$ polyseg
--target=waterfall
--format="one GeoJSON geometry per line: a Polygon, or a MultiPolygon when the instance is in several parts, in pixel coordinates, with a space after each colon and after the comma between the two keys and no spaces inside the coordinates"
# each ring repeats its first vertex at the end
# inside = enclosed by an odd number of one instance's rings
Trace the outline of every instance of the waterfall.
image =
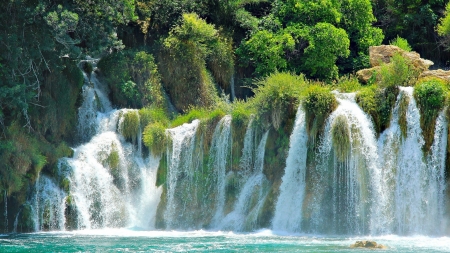
{"type": "MultiPolygon", "coordinates": [[[[247,179],[239,194],[236,202],[233,211],[224,218],[218,228],[221,229],[229,229],[238,231],[247,230],[251,230],[256,222],[258,214],[261,209],[264,202],[263,202],[268,193],[268,181],[263,173],[264,158],[266,142],[268,137],[269,131],[266,131],[262,137],[257,148],[254,160],[254,167],[251,169],[251,173],[247,179]]],[[[248,161],[253,160],[245,156],[246,152],[244,152],[242,164],[248,166],[248,161]]],[[[248,147],[244,146],[244,150],[250,153],[248,147]]],[[[251,139],[251,136],[247,136],[248,131],[246,134],[246,138],[251,139]]]]}
{"type": "Polygon", "coordinates": [[[380,165],[383,170],[382,192],[386,195],[380,203],[381,213],[380,217],[374,222],[380,225],[373,230],[379,233],[395,233],[403,235],[418,234],[440,234],[442,230],[443,210],[443,203],[445,187],[444,177],[445,165],[445,155],[447,143],[447,124],[443,111],[437,119],[434,141],[432,145],[431,152],[428,157],[424,157],[423,147],[425,143],[420,126],[420,114],[415,101],[412,87],[400,87],[400,91],[390,124],[390,127],[383,132],[379,139],[378,148],[380,152],[380,165]],[[400,119],[403,115],[406,119],[406,136],[401,130],[400,119]],[[401,107],[402,103],[407,103],[406,111],[401,112],[401,107]]]}
{"type": "Polygon", "coordinates": [[[183,221],[190,225],[189,217],[185,217],[185,211],[189,213],[183,208],[189,201],[193,201],[191,192],[188,192],[193,189],[194,177],[194,158],[195,138],[200,121],[195,119],[192,123],[183,125],[172,129],[168,129],[167,132],[171,138],[172,144],[171,150],[168,150],[167,162],[168,166],[167,179],[167,208],[164,214],[167,228],[173,228],[182,227],[181,221],[183,221]],[[184,196],[179,196],[184,193],[184,196]],[[180,199],[182,201],[176,201],[180,199]]]}
{"type": "Polygon", "coordinates": [[[124,136],[123,122],[126,114],[136,114],[139,122],[139,116],[137,110],[125,109],[118,110],[113,109],[106,95],[107,90],[105,85],[97,80],[96,72],[91,72],[90,79],[84,73],[85,81],[83,88],[83,103],[79,109],[78,135],[83,144],[75,148],[73,158],[61,158],[58,163],[58,169],[55,181],[45,176],[41,176],[35,186],[35,192],[29,203],[32,207],[34,214],[35,231],[51,229],[64,230],[66,226],[78,229],[87,229],[132,226],[146,229],[154,228],[156,211],[162,190],[156,187],[156,174],[160,158],[151,155],[147,158],[142,157],[142,148],[140,128],[133,140],[138,139],[137,143],[129,143],[124,136]]]}
{"type": "Polygon", "coordinates": [[[67,197],[66,193],[59,188],[55,181],[46,176],[40,176],[36,184],[31,207],[32,209],[34,225],[36,231],[45,230],[65,230],[65,217],[66,197],[67,197]]]}
{"type": "Polygon", "coordinates": [[[234,101],[235,99],[235,81],[234,77],[235,79],[234,73],[233,73],[230,80],[230,87],[231,93],[230,91],[231,95],[231,101],[234,101]]]}
{"type": "MultiPolygon", "coordinates": [[[[268,224],[267,217],[273,214],[271,226],[276,231],[342,235],[387,234],[411,235],[415,234],[442,235],[446,229],[446,166],[448,123],[445,109],[437,116],[434,139],[429,151],[424,151],[424,140],[420,126],[420,114],[411,87],[401,87],[388,127],[377,140],[372,121],[355,102],[355,94],[334,93],[339,105],[321,126],[319,139],[313,144],[308,141],[306,112],[299,106],[290,138],[286,164],[281,181],[270,174],[264,175],[264,159],[269,130],[263,132],[257,117],[251,117],[242,140],[233,140],[233,132],[244,133],[232,127],[232,118],[229,114],[220,119],[201,122],[197,120],[166,130],[167,146],[161,157],[155,156],[142,147],[142,128],[138,111],[133,109],[113,109],[107,95],[107,88],[94,73],[85,76],[83,91],[83,104],[79,107],[78,138],[79,145],[75,147],[73,157],[60,159],[53,177],[44,174],[39,176],[27,202],[19,211],[14,222],[16,232],[19,216],[31,216],[36,231],[47,230],[85,229],[128,227],[143,229],[163,228],[168,229],[214,229],[240,231],[253,231],[261,224],[268,224]],[[231,150],[237,143],[241,150],[231,150]],[[238,151],[241,157],[232,157],[238,151]],[[156,186],[157,177],[161,187],[156,186]]],[[[5,191],[5,228],[8,228],[7,195],[5,191]]]]}
{"type": "Polygon", "coordinates": [[[429,171],[429,177],[426,178],[425,184],[429,185],[426,193],[428,202],[425,211],[425,217],[427,217],[427,223],[424,229],[426,231],[430,234],[441,235],[445,232],[445,202],[446,181],[445,183],[445,167],[447,147],[448,123],[445,113],[447,109],[446,107],[439,115],[436,120],[435,134],[433,143],[431,147],[431,152],[427,158],[427,168],[429,171]]]}
{"type": "Polygon", "coordinates": [[[367,116],[354,101],[354,94],[336,94],[339,105],[326,121],[323,137],[319,145],[315,170],[311,172],[309,191],[313,194],[313,199],[307,208],[307,224],[311,232],[318,233],[345,234],[366,234],[369,230],[369,218],[371,214],[371,205],[376,199],[376,186],[373,184],[379,180],[380,175],[377,163],[377,151],[375,134],[371,120],[367,116]]]}
{"type": "Polygon", "coordinates": [[[215,181],[216,186],[215,186],[217,194],[216,195],[216,210],[212,221],[213,227],[220,223],[223,218],[224,214],[226,182],[226,176],[227,166],[230,166],[231,160],[231,148],[232,144],[231,131],[231,116],[228,115],[221,119],[221,121],[217,125],[213,135],[212,142],[210,150],[210,162],[208,166],[212,167],[214,171],[215,181]]]}
{"type": "Polygon", "coordinates": [[[285,173],[282,179],[282,183],[280,187],[280,195],[276,204],[275,214],[272,223],[273,229],[278,231],[297,232],[301,231],[302,213],[302,208],[305,191],[305,177],[306,169],[307,147],[307,140],[308,138],[306,129],[305,113],[301,105],[299,106],[296,117],[293,131],[290,137],[290,146],[286,164],[285,173]]]}
{"type": "Polygon", "coordinates": [[[21,208],[16,215],[15,218],[13,228],[13,233],[17,233],[17,230],[19,219],[20,214],[22,210],[21,208]]]}
{"type": "Polygon", "coordinates": [[[4,190],[4,216],[5,220],[4,221],[5,233],[9,232],[8,231],[8,214],[7,207],[8,209],[7,200],[7,192],[8,191],[4,190]]]}

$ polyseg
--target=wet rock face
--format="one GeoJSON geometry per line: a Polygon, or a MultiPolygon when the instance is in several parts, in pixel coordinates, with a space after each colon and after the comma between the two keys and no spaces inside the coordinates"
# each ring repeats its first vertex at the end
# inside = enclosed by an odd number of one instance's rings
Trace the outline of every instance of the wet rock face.
{"type": "Polygon", "coordinates": [[[354,248],[361,248],[378,249],[385,249],[386,247],[384,245],[378,244],[374,241],[356,241],[355,244],[353,244],[349,247],[354,248]]]}

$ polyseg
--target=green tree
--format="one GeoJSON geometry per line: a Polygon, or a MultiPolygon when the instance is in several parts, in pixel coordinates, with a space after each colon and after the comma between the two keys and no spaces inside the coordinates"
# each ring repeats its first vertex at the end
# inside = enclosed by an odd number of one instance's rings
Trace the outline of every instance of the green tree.
{"type": "Polygon", "coordinates": [[[375,15],[378,21],[377,26],[383,29],[385,36],[385,44],[399,36],[406,39],[410,44],[413,50],[418,51],[424,59],[432,59],[437,65],[441,61],[446,61],[448,56],[441,53],[442,48],[435,45],[438,40],[438,35],[435,28],[438,23],[440,16],[444,13],[446,0],[410,1],[378,0],[373,2],[375,15]]]}
{"type": "Polygon", "coordinates": [[[441,42],[448,50],[450,47],[450,14],[449,16],[450,10],[450,4],[449,2],[446,6],[445,12],[444,16],[440,19],[436,29],[438,33],[441,37],[441,42]]]}
{"type": "Polygon", "coordinates": [[[249,40],[242,43],[240,47],[237,49],[237,53],[246,63],[250,62],[255,66],[255,70],[258,75],[265,76],[276,71],[283,71],[287,69],[288,62],[285,56],[285,52],[289,50],[293,50],[295,45],[295,40],[291,35],[282,30],[276,34],[266,30],[256,32],[249,40]]]}

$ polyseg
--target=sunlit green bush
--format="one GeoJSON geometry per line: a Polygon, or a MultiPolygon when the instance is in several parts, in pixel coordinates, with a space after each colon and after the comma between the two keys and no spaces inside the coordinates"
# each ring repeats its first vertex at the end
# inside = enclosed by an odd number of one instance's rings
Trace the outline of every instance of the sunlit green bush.
{"type": "Polygon", "coordinates": [[[398,47],[408,52],[410,52],[412,49],[407,40],[398,36],[395,39],[390,42],[390,44],[398,47]]]}
{"type": "Polygon", "coordinates": [[[144,143],[151,151],[154,155],[161,155],[165,149],[167,143],[166,126],[159,122],[154,122],[156,123],[151,123],[146,126],[143,133],[143,139],[144,143]]]}
{"type": "Polygon", "coordinates": [[[381,88],[376,85],[372,85],[361,88],[361,90],[357,92],[356,97],[356,101],[367,114],[371,116],[374,123],[375,131],[379,134],[386,129],[389,125],[393,108],[395,104],[398,93],[398,87],[381,88]]]}
{"type": "Polygon", "coordinates": [[[251,104],[255,109],[257,116],[272,124],[275,128],[279,128],[280,124],[284,117],[290,114],[295,114],[299,105],[302,92],[306,89],[308,84],[303,75],[298,76],[288,73],[274,73],[256,83],[257,87],[253,89],[255,96],[250,101],[251,104]]]}
{"type": "Polygon", "coordinates": [[[310,136],[314,140],[323,126],[326,119],[337,106],[337,102],[335,96],[331,92],[329,88],[317,85],[310,85],[305,92],[305,96],[303,100],[303,106],[306,113],[307,126],[307,130],[310,136]]]}
{"type": "Polygon", "coordinates": [[[120,121],[120,124],[119,129],[124,138],[132,140],[134,142],[140,130],[140,121],[138,111],[132,110],[123,113],[122,118],[120,121]]]}
{"type": "Polygon", "coordinates": [[[448,91],[447,84],[444,80],[436,78],[425,78],[419,80],[416,85],[414,91],[414,96],[416,100],[421,113],[421,128],[423,129],[423,133],[425,141],[425,147],[427,151],[431,146],[433,141],[436,119],[439,113],[444,106],[444,102],[448,91]]]}
{"type": "Polygon", "coordinates": [[[390,63],[382,64],[378,74],[379,85],[382,87],[408,86],[412,86],[416,82],[419,72],[415,70],[411,62],[400,54],[395,54],[392,58],[390,63]]]}
{"type": "Polygon", "coordinates": [[[337,81],[333,83],[333,86],[341,92],[343,92],[345,93],[359,91],[357,90],[361,89],[361,85],[358,80],[356,76],[348,75],[344,75],[346,76],[341,76],[337,81]]]}

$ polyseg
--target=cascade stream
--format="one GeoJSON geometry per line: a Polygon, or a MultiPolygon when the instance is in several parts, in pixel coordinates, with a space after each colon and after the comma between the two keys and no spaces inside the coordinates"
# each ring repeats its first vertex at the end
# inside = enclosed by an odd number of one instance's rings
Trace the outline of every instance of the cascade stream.
{"type": "Polygon", "coordinates": [[[73,157],[59,159],[57,177],[40,176],[28,201],[35,230],[66,230],[112,228],[125,228],[181,230],[209,229],[214,230],[251,231],[261,228],[261,220],[267,208],[271,208],[269,224],[274,231],[298,233],[366,235],[394,234],[403,235],[440,235],[448,233],[448,217],[445,174],[445,164],[447,152],[448,120],[444,109],[437,118],[433,143],[429,152],[423,152],[424,141],[420,124],[420,114],[413,95],[413,88],[401,86],[388,128],[377,137],[371,119],[355,102],[355,94],[334,93],[339,105],[325,121],[322,134],[313,149],[309,149],[306,114],[302,107],[298,108],[286,155],[286,163],[278,189],[272,191],[274,184],[265,171],[266,145],[274,128],[260,127],[252,117],[241,140],[234,140],[232,118],[229,114],[217,121],[212,129],[206,131],[202,121],[196,120],[165,131],[169,141],[160,158],[141,146],[142,126],[133,138],[125,138],[123,123],[127,114],[139,115],[136,109],[114,109],[108,98],[106,85],[99,81],[94,70],[89,76],[85,74],[85,84],[83,88],[83,103],[79,109],[78,136],[80,145],[75,147],[73,157]],[[401,117],[406,118],[406,132],[402,132],[399,121],[401,117]],[[162,185],[155,186],[160,173],[165,176],[162,185]],[[241,150],[233,150],[236,142],[240,143],[241,150]],[[232,157],[239,152],[241,157],[232,157]]]}

